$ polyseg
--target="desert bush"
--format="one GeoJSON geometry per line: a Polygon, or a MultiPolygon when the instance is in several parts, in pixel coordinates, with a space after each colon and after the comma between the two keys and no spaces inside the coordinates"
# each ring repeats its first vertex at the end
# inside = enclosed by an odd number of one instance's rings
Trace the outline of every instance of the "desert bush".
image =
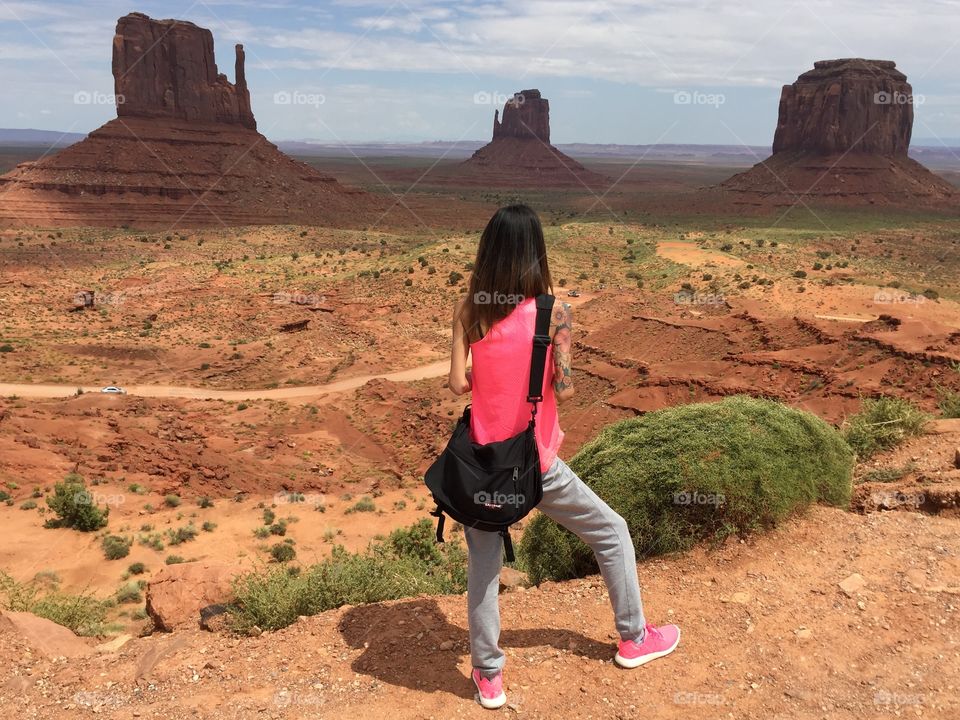
{"type": "Polygon", "coordinates": [[[938,405],[943,418],[960,418],[960,393],[943,388],[939,388],[938,393],[939,398],[938,405]]]}
{"type": "Polygon", "coordinates": [[[359,512],[373,512],[375,509],[375,504],[372,499],[366,497],[362,498],[356,503],[345,511],[345,514],[351,514],[359,512]]]}
{"type": "Polygon", "coordinates": [[[146,572],[146,567],[144,563],[140,562],[132,563],[128,568],[128,573],[132,575],[138,575],[142,574],[146,572]]]}
{"type": "Polygon", "coordinates": [[[466,552],[458,542],[448,542],[441,546],[434,542],[432,523],[425,519],[410,527],[397,530],[384,539],[372,542],[364,552],[353,553],[338,545],[325,560],[302,571],[294,572],[287,566],[276,566],[237,577],[234,581],[235,604],[230,609],[233,627],[242,632],[256,626],[265,630],[275,630],[289,625],[302,615],[311,615],[347,604],[360,604],[413,596],[421,593],[438,594],[463,593],[466,588],[466,552]]]}
{"type": "Polygon", "coordinates": [[[171,554],[165,560],[165,564],[169,565],[181,564],[187,561],[182,556],[171,554]]]}
{"type": "Polygon", "coordinates": [[[105,557],[109,560],[114,560],[128,556],[133,539],[115,535],[107,535],[102,540],[102,547],[105,557]]]}
{"type": "Polygon", "coordinates": [[[92,496],[79,476],[71,474],[63,481],[55,485],[53,495],[46,498],[46,502],[57,517],[47,520],[45,526],[49,528],[64,527],[71,528],[86,532],[97,530],[107,525],[109,512],[107,508],[101,509],[94,504],[92,496]]]}
{"type": "Polygon", "coordinates": [[[115,596],[118,603],[138,603],[142,601],[142,596],[140,584],[135,581],[131,581],[124,584],[118,589],[115,596]]]}
{"type": "Polygon", "coordinates": [[[906,399],[884,397],[875,399],[865,399],[862,404],[861,411],[847,420],[843,427],[843,433],[846,440],[861,459],[869,457],[877,452],[897,445],[909,437],[921,435],[930,417],[906,399]]]}
{"type": "Polygon", "coordinates": [[[170,508],[174,508],[178,507],[181,503],[181,499],[178,495],[174,494],[168,494],[164,499],[165,505],[170,508]]]}
{"type": "MultiPolygon", "coordinates": [[[[701,540],[721,540],[729,536],[768,528],[817,500],[844,507],[850,500],[853,460],[851,450],[834,428],[816,416],[771,401],[739,396],[716,403],[683,405],[608,425],[573,458],[571,468],[627,522],[639,558],[682,550],[701,540]]],[[[537,515],[526,528],[518,550],[521,564],[534,582],[565,579],[597,572],[593,553],[580,540],[544,515],[537,515]]]]}
{"type": "Polygon", "coordinates": [[[0,571],[0,606],[10,611],[29,612],[68,628],[78,635],[91,636],[102,634],[109,604],[88,594],[73,595],[61,592],[45,583],[35,581],[26,583],[19,583],[3,571],[0,571]]]}
{"type": "Polygon", "coordinates": [[[170,529],[166,531],[169,545],[178,545],[195,539],[198,533],[197,529],[191,524],[175,529],[170,529]]]}
{"type": "Polygon", "coordinates": [[[293,560],[296,556],[296,550],[290,543],[275,543],[270,550],[270,554],[273,560],[279,563],[285,563],[293,560]]]}

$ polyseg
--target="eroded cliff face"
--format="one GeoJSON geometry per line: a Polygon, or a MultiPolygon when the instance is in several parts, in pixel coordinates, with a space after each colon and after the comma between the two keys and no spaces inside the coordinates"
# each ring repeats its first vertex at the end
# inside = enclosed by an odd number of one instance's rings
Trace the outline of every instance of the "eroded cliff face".
{"type": "Polygon", "coordinates": [[[511,187],[523,187],[535,185],[551,187],[601,187],[609,184],[609,179],[591,171],[550,144],[550,126],[549,101],[543,97],[538,89],[527,89],[514,94],[505,104],[501,115],[499,111],[495,112],[492,140],[459,166],[456,178],[462,182],[511,187]]]}
{"type": "Polygon", "coordinates": [[[912,89],[905,75],[897,70],[893,61],[854,59],[816,61],[814,69],[804,73],[793,84],[784,86],[781,94],[778,123],[774,139],[773,152],[796,151],[824,154],[855,152],[905,157],[909,146],[913,121],[913,102],[912,89]]]}
{"type": "Polygon", "coordinates": [[[537,139],[549,145],[550,141],[549,108],[549,101],[541,96],[540,90],[530,89],[517,93],[505,103],[503,111],[502,120],[495,117],[493,135],[493,139],[512,137],[522,139],[537,139]]]}
{"type": "Polygon", "coordinates": [[[959,197],[952,185],[907,156],[912,130],[914,100],[911,85],[891,60],[839,59],[815,62],[815,68],[800,75],[794,83],[783,87],[771,156],[749,170],[725,180],[718,189],[729,192],[735,204],[792,206],[812,200],[853,206],[874,204],[947,206],[953,209],[959,197]]]}
{"type": "Polygon", "coordinates": [[[82,225],[152,227],[181,227],[297,223],[338,225],[359,223],[382,214],[383,201],[369,194],[343,186],[334,179],[284,154],[257,131],[245,78],[243,47],[236,46],[235,84],[217,71],[210,31],[179,19],[157,21],[136,12],[119,19],[113,43],[113,63],[118,117],[93,131],[82,141],[35,162],[23,163],[0,179],[0,225],[82,225]]]}
{"type": "Polygon", "coordinates": [[[241,45],[236,46],[235,85],[219,72],[215,61],[213,33],[190,22],[175,20],[154,20],[140,13],[132,13],[119,19],[113,42],[113,71],[116,96],[122,99],[117,108],[119,117],[164,117],[189,121],[235,124],[256,130],[256,123],[251,108],[244,67],[245,55],[241,45]]]}

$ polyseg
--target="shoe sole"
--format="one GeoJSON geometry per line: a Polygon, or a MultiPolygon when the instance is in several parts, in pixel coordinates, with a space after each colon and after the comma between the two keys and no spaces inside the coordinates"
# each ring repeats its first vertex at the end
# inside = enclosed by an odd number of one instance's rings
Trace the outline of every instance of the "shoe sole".
{"type": "Polygon", "coordinates": [[[478,692],[475,696],[475,698],[482,707],[488,709],[500,709],[506,702],[506,698],[505,693],[502,693],[496,698],[491,699],[485,698],[478,692]]]}
{"type": "Polygon", "coordinates": [[[654,653],[646,654],[636,658],[623,658],[618,651],[615,656],[615,662],[620,666],[627,669],[633,669],[641,666],[672,653],[676,649],[679,644],[680,638],[680,632],[678,631],[677,639],[672,646],[665,650],[654,653]]]}
{"type": "Polygon", "coordinates": [[[506,703],[506,696],[504,692],[501,692],[500,695],[495,698],[485,698],[480,691],[480,689],[475,679],[473,679],[477,692],[475,696],[476,701],[484,708],[489,709],[498,709],[506,703]]]}

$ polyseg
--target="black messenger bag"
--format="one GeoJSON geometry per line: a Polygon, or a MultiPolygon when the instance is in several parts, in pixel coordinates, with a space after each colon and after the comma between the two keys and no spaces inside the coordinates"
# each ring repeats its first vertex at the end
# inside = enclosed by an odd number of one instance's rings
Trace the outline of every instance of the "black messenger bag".
{"type": "Polygon", "coordinates": [[[537,314],[531,352],[530,377],[526,401],[531,404],[531,417],[524,431],[506,440],[480,445],[470,440],[470,405],[466,407],[444,451],[425,473],[425,481],[435,500],[436,509],[430,514],[438,518],[437,541],[443,543],[444,513],[465,526],[502,534],[506,561],[513,562],[514,554],[508,527],[526,516],[541,501],[543,492],[539,453],[534,433],[537,404],[541,401],[547,351],[551,341],[549,334],[554,297],[548,294],[536,297],[537,314]]]}

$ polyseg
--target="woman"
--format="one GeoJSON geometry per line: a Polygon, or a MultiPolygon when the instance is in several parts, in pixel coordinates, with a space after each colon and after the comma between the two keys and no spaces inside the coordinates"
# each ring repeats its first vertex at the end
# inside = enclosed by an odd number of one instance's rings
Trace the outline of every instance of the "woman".
{"type": "MultiPolygon", "coordinates": [[[[536,295],[553,293],[541,223],[535,212],[526,205],[512,205],[496,211],[481,236],[467,296],[458,303],[453,316],[453,340],[449,387],[458,396],[472,391],[471,440],[483,444],[503,440],[521,432],[529,421],[530,409],[525,399],[529,377],[529,360],[536,313],[536,295]],[[467,370],[467,360],[472,354],[472,370],[467,370]]],[[[641,601],[634,548],[625,521],[588,488],[556,454],[565,435],[558,424],[557,403],[569,399],[574,393],[571,371],[572,313],[568,303],[555,305],[543,390],[543,400],[537,412],[535,430],[543,475],[543,497],[538,509],[580,537],[593,549],[611,598],[620,640],[615,662],[630,669],[673,652],[679,642],[680,630],[675,624],[655,627],[646,622],[641,601]]],[[[469,552],[468,615],[474,681],[481,706],[493,709],[506,703],[502,678],[505,656],[498,644],[500,629],[498,594],[502,547],[500,534],[464,528],[469,552]]]]}

